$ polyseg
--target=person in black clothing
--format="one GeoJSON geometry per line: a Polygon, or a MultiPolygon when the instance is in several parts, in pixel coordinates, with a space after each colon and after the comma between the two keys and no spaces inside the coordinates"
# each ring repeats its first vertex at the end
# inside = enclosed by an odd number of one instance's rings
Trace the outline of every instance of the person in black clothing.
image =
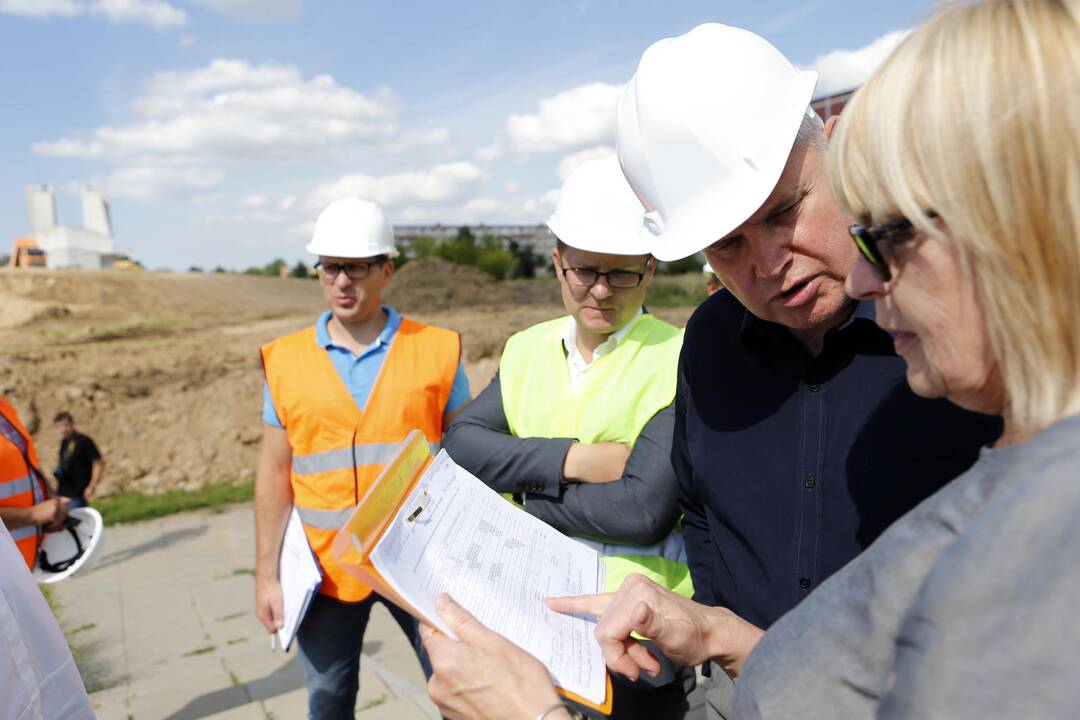
{"type": "Polygon", "coordinates": [[[74,508],[85,506],[93,495],[103,473],[105,461],[94,441],[88,436],[76,431],[73,417],[69,412],[63,411],[54,416],[54,426],[61,436],[61,442],[59,452],[59,464],[55,472],[58,483],[58,494],[71,500],[69,507],[74,508]]]}

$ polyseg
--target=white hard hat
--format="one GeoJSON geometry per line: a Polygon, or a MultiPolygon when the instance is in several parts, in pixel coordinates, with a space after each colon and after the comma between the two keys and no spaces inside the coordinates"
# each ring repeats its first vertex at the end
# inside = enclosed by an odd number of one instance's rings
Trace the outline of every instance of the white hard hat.
{"type": "Polygon", "coordinates": [[[78,573],[86,573],[94,567],[104,552],[104,524],[100,513],[90,506],[69,510],[65,528],[60,531],[45,533],[32,574],[39,584],[49,584],[62,581],[78,573]]]}
{"type": "Polygon", "coordinates": [[[783,170],[816,85],[817,73],[797,70],[771,43],[748,31],[719,24],[703,24],[681,36],[658,41],[644,52],[637,70],[619,94],[616,122],[617,152],[623,171],[646,209],[642,231],[657,259],[668,261],[692,255],[734,230],[761,206],[773,190],[783,170]]]}
{"type": "Polygon", "coordinates": [[[645,255],[650,253],[649,245],[641,235],[641,219],[644,209],[626,180],[615,156],[583,162],[564,182],[554,212],[546,223],[555,236],[568,246],[584,251],[620,255],[645,255]]]}
{"type": "Polygon", "coordinates": [[[305,248],[309,252],[319,256],[350,258],[366,258],[381,255],[396,257],[400,254],[394,246],[394,230],[378,204],[355,197],[349,197],[333,201],[321,212],[316,222],[312,239],[305,248]]]}

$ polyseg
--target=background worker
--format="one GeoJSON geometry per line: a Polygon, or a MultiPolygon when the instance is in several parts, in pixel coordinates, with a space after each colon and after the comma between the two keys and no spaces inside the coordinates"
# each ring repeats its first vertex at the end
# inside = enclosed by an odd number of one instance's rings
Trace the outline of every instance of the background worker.
{"type": "Polygon", "coordinates": [[[32,440],[10,402],[4,396],[0,396],[0,518],[18,547],[28,569],[33,569],[43,533],[62,529],[64,520],[67,516],[67,500],[55,497],[49,498],[44,476],[39,470],[40,462],[32,440]]]}
{"type": "Polygon", "coordinates": [[[58,482],[58,495],[69,499],[69,508],[84,507],[93,496],[104,472],[105,460],[94,441],[88,436],[76,430],[73,417],[69,412],[63,410],[54,417],[54,427],[61,437],[58,466],[54,474],[58,482]]]}
{"type": "MultiPolygon", "coordinates": [[[[609,587],[615,589],[629,573],[638,572],[687,595],[692,593],[681,535],[676,529],[678,488],[670,460],[676,368],[682,332],[641,309],[656,263],[636,238],[642,210],[613,158],[586,162],[567,179],[548,225],[558,240],[552,257],[568,316],[541,323],[509,338],[502,355],[498,375],[448,430],[445,445],[454,460],[497,490],[522,495],[525,510],[560,530],[585,539],[605,557],[609,587]]],[[[681,717],[686,708],[685,693],[694,686],[692,670],[668,663],[660,676],[631,684],[620,677],[615,684],[614,718],[681,717]]]]}
{"type": "MultiPolygon", "coordinates": [[[[299,653],[309,692],[309,709],[311,718],[353,718],[358,686],[359,659],[366,625],[377,594],[334,564],[330,548],[333,537],[402,440],[412,429],[420,429],[431,443],[440,444],[445,426],[470,396],[461,361],[461,341],[457,333],[415,322],[379,302],[394,273],[393,229],[377,205],[357,198],[334,201],[320,214],[307,250],[318,256],[319,279],[329,310],[307,329],[270,342],[261,349],[265,374],[263,436],[255,487],[256,539],[256,615],[271,633],[282,625],[282,593],[277,574],[282,537],[291,507],[295,504],[324,577],[318,595],[310,606],[298,632],[299,653]]],[[[386,606],[416,647],[415,620],[388,602],[386,606]]]]}

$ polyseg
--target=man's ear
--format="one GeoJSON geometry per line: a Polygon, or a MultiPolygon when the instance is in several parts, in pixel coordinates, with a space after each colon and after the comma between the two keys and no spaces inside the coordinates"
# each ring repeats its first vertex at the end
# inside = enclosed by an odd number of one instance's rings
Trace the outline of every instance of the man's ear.
{"type": "Polygon", "coordinates": [[[828,142],[835,127],[840,118],[840,115],[833,115],[826,120],[823,133],[824,139],[828,142]]]}

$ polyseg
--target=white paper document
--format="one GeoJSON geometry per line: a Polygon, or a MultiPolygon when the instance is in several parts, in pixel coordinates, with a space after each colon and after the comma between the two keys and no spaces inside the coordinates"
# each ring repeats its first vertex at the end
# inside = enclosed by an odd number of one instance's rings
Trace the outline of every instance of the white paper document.
{"type": "Polygon", "coordinates": [[[596,551],[564,535],[510,503],[450,459],[442,450],[420,480],[371,554],[370,561],[394,590],[445,633],[452,635],[435,610],[435,598],[445,591],[483,623],[545,663],[557,685],[600,705],[606,696],[606,671],[600,648],[594,634],[595,619],[567,616],[550,611],[544,604],[544,597],[598,593],[603,587],[603,570],[596,551]]]}
{"type": "Polygon", "coordinates": [[[322,579],[321,571],[311,550],[297,510],[293,506],[285,532],[279,560],[279,580],[282,587],[284,623],[277,633],[278,641],[283,650],[288,650],[307,608],[317,591],[322,579]]]}

